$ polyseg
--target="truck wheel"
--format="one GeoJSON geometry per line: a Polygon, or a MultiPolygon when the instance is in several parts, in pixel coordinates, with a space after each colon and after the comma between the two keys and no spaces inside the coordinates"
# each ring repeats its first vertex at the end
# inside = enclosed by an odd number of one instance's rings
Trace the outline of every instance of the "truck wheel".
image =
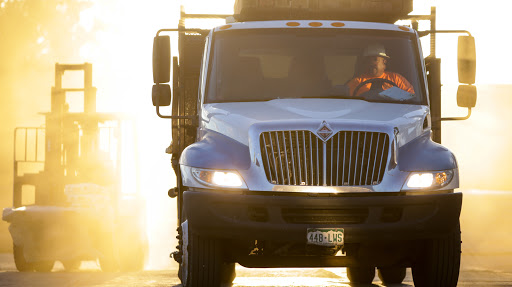
{"type": "Polygon", "coordinates": [[[32,263],[28,263],[25,259],[23,251],[23,247],[15,245],[13,245],[13,254],[16,267],[18,271],[23,272],[29,272],[34,271],[34,267],[32,263]]]}
{"type": "Polygon", "coordinates": [[[222,266],[222,270],[221,283],[226,284],[229,286],[232,284],[233,280],[236,278],[235,263],[223,263],[222,266]]]}
{"type": "Polygon", "coordinates": [[[436,286],[453,287],[457,286],[460,266],[461,244],[460,225],[456,231],[451,234],[448,238],[442,239],[434,239],[427,243],[424,254],[419,258],[412,268],[413,280],[416,287],[429,287],[436,286]]]}
{"type": "Polygon", "coordinates": [[[179,277],[184,287],[194,287],[209,286],[213,287],[220,286],[224,283],[231,283],[234,278],[234,263],[230,263],[224,262],[221,242],[219,240],[202,237],[188,232],[188,223],[186,220],[182,225],[182,235],[183,239],[182,252],[183,250],[179,271],[179,277]]]}
{"type": "Polygon", "coordinates": [[[402,282],[405,278],[406,274],[406,268],[404,267],[389,267],[385,268],[378,268],[378,276],[382,282],[386,285],[393,284],[401,284],[402,282]]]}
{"type": "Polygon", "coordinates": [[[371,284],[375,276],[375,268],[373,267],[347,267],[347,276],[351,283],[358,284],[371,284]]]}

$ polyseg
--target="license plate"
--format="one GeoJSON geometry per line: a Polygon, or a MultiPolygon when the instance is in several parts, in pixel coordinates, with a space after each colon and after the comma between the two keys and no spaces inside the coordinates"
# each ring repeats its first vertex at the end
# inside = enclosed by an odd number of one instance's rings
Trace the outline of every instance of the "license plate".
{"type": "Polygon", "coordinates": [[[307,243],[309,244],[323,246],[344,246],[344,228],[307,228],[307,243]]]}

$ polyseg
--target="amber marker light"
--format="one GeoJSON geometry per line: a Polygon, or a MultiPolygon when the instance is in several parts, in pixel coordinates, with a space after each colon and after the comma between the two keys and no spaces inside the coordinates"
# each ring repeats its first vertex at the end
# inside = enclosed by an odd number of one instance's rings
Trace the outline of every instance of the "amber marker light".
{"type": "Polygon", "coordinates": [[[344,27],[345,25],[344,23],[340,22],[335,22],[331,23],[331,26],[336,27],[344,27]]]}
{"type": "Polygon", "coordinates": [[[232,25],[225,25],[219,28],[220,30],[224,30],[228,29],[232,27],[232,25]]]}
{"type": "Polygon", "coordinates": [[[319,22],[311,22],[310,21],[309,26],[314,27],[321,27],[323,24],[319,22]]]}
{"type": "Polygon", "coordinates": [[[295,27],[300,26],[300,23],[296,22],[287,22],[286,25],[291,27],[295,27]]]}
{"type": "Polygon", "coordinates": [[[406,27],[402,26],[399,26],[399,30],[400,29],[404,31],[410,31],[410,29],[406,27]]]}
{"type": "Polygon", "coordinates": [[[446,172],[440,172],[435,174],[435,183],[439,185],[443,185],[448,180],[448,176],[446,172]]]}

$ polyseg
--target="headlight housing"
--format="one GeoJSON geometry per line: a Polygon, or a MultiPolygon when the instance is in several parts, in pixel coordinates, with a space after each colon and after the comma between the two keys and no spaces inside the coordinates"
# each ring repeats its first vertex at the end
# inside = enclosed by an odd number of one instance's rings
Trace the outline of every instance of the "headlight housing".
{"type": "Polygon", "coordinates": [[[247,187],[241,176],[235,171],[211,170],[208,169],[192,168],[192,173],[195,179],[202,183],[206,185],[218,187],[233,188],[247,188],[247,187]]]}
{"type": "Polygon", "coordinates": [[[403,190],[421,190],[438,189],[446,186],[452,181],[454,174],[453,170],[445,170],[443,171],[421,172],[412,172],[409,176],[406,182],[403,187],[403,190]]]}

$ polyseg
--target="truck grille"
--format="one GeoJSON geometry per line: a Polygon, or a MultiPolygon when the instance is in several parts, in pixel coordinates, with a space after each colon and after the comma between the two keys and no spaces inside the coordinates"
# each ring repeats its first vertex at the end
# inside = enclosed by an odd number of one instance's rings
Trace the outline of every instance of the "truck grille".
{"type": "Polygon", "coordinates": [[[389,149],[389,138],[386,133],[355,131],[340,131],[325,142],[310,131],[273,131],[260,133],[260,144],[263,164],[268,181],[273,184],[280,185],[325,186],[353,186],[376,185],[381,182],[385,171],[389,149]]]}

